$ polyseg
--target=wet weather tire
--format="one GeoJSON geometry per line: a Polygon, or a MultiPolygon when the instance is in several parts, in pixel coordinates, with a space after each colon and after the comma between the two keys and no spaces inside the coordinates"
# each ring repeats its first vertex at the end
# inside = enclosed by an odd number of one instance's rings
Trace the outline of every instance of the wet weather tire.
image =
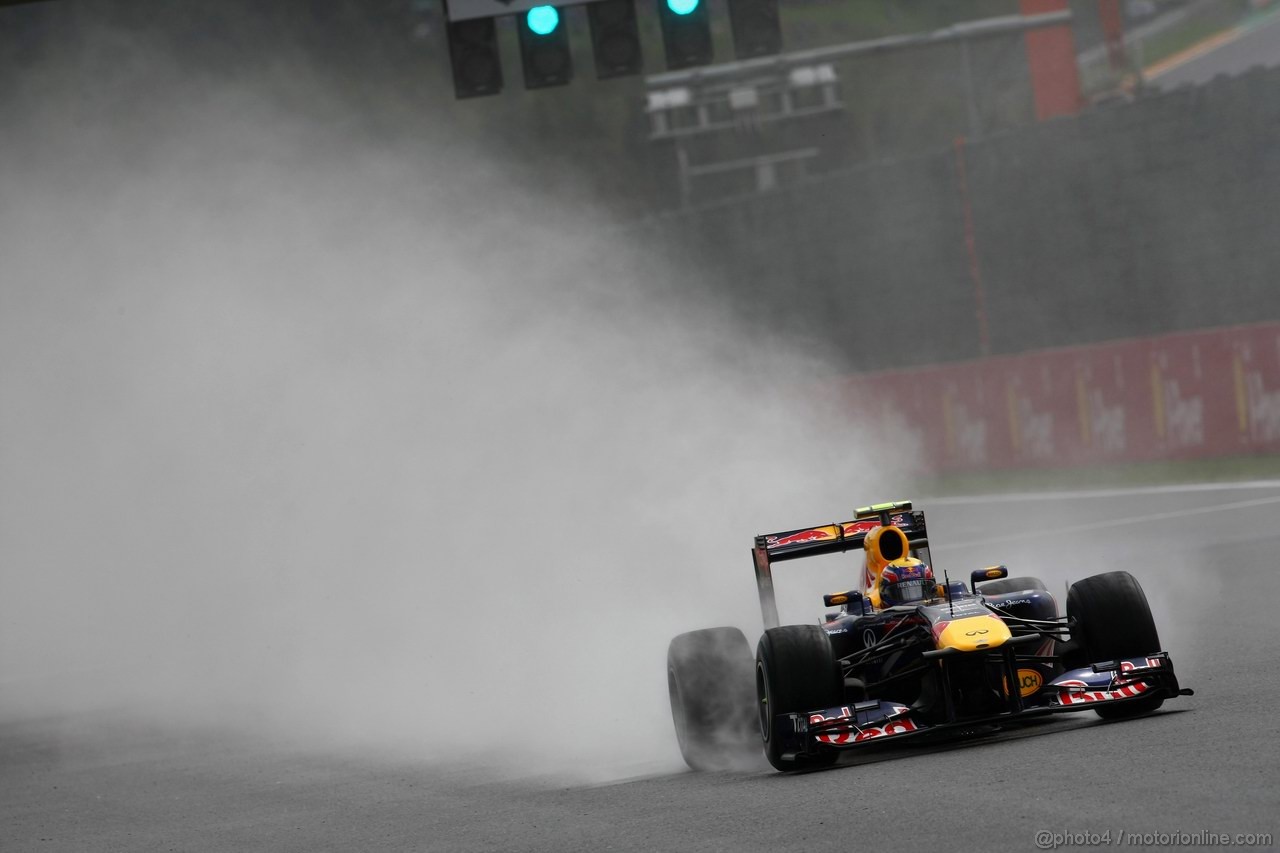
{"type": "Polygon", "coordinates": [[[793,625],[766,630],[758,645],[756,660],[756,698],[758,703],[760,731],[764,741],[766,757],[775,769],[787,771],[803,770],[832,765],[838,758],[838,752],[829,749],[812,756],[790,759],[784,758],[779,733],[774,730],[774,718],[780,714],[830,708],[843,702],[843,681],[829,639],[821,627],[814,625],[793,625]]]}
{"type": "Polygon", "coordinates": [[[684,760],[694,771],[722,770],[741,764],[751,756],[759,754],[760,738],[755,716],[754,667],[749,643],[742,631],[731,626],[689,632],[675,637],[669,645],[667,662],[668,684],[672,714],[678,742],[684,760]]]}
{"type": "MultiPolygon", "coordinates": [[[[1117,571],[1089,577],[1071,585],[1067,597],[1067,615],[1076,621],[1071,642],[1083,656],[1081,666],[1099,662],[1139,657],[1161,650],[1160,640],[1145,594],[1136,579],[1129,572],[1117,571]]],[[[1146,697],[1095,709],[1098,715],[1105,719],[1120,719],[1141,715],[1155,710],[1163,704],[1163,697],[1146,697]]]]}

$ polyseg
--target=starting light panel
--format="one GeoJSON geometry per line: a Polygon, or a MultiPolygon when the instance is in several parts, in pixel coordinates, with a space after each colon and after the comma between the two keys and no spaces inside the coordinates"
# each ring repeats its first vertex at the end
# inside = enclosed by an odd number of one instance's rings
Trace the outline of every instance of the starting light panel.
{"type": "Polygon", "coordinates": [[[713,56],[713,49],[707,4],[702,0],[657,0],[659,17],[662,33],[667,66],[671,71],[711,63],[713,56]]]}
{"type": "Polygon", "coordinates": [[[448,23],[447,28],[448,43],[456,97],[460,99],[497,94],[502,89],[503,79],[494,18],[478,18],[448,23]]]}
{"type": "Polygon", "coordinates": [[[781,51],[782,42],[777,0],[728,0],[729,11],[736,58],[741,60],[760,56],[777,54],[781,51]]]}
{"type": "Polygon", "coordinates": [[[597,80],[641,73],[643,67],[643,57],[634,4],[634,0],[601,0],[587,5],[597,80]]]}
{"type": "Polygon", "coordinates": [[[573,66],[566,25],[562,24],[560,12],[554,6],[542,5],[530,9],[520,17],[518,30],[526,90],[567,84],[573,78],[573,66]]]}

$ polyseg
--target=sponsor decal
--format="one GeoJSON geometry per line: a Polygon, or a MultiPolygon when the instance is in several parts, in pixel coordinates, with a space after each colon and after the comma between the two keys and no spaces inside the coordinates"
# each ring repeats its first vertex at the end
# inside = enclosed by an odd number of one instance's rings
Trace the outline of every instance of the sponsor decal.
{"type": "Polygon", "coordinates": [[[1061,705],[1078,705],[1136,697],[1150,689],[1150,685],[1145,681],[1137,681],[1109,690],[1090,690],[1088,684],[1079,680],[1069,680],[1056,683],[1059,690],[1058,700],[1061,705]]]}
{"type": "Polygon", "coordinates": [[[1002,608],[1017,605],[1030,604],[1032,603],[1030,599],[1023,598],[1021,599],[1017,599],[994,602],[990,602],[992,606],[1002,608]]]}
{"type": "Polygon", "coordinates": [[[1011,636],[1008,627],[994,615],[987,611],[981,614],[958,618],[948,624],[937,636],[935,643],[940,648],[955,648],[961,651],[974,651],[1005,643],[1011,636]]]}
{"type": "Polygon", "coordinates": [[[843,531],[845,536],[851,536],[861,533],[868,533],[880,525],[879,520],[872,520],[868,521],[864,520],[843,524],[843,531]]]}
{"type": "Polygon", "coordinates": [[[954,601],[949,605],[944,603],[933,605],[932,612],[936,612],[948,618],[959,618],[964,616],[988,613],[987,609],[980,603],[971,599],[954,601]]]}
{"type": "Polygon", "coordinates": [[[858,742],[883,737],[889,737],[904,734],[918,730],[916,725],[909,717],[887,723],[882,726],[875,726],[864,728],[854,737],[853,741],[858,742]]]}
{"type": "MultiPolygon", "coordinates": [[[[883,737],[890,737],[916,731],[920,728],[908,717],[889,721],[873,726],[858,726],[848,706],[840,708],[840,713],[833,717],[827,717],[820,713],[810,714],[809,719],[810,725],[835,720],[848,720],[854,731],[833,733],[816,734],[816,740],[821,743],[836,745],[845,745],[883,737]]],[[[910,709],[900,706],[894,706],[895,713],[905,713],[910,709]]]]}
{"type": "MultiPolygon", "coordinates": [[[[1026,668],[1021,668],[1017,671],[1019,691],[1022,697],[1027,697],[1039,691],[1044,683],[1041,675],[1038,670],[1026,668]]],[[[1006,695],[1008,693],[1007,678],[1004,687],[1006,695]]]]}
{"type": "MultiPolygon", "coordinates": [[[[808,719],[809,725],[835,720],[851,720],[853,715],[849,707],[844,706],[836,716],[828,717],[821,713],[810,714],[808,719]]],[[[842,733],[824,734],[817,734],[815,739],[820,743],[835,744],[843,744],[851,742],[853,734],[842,733]]]]}
{"type": "Polygon", "coordinates": [[[876,641],[876,637],[875,633],[872,629],[868,628],[863,631],[862,638],[864,647],[870,647],[875,645],[876,641]]]}
{"type": "MultiPolygon", "coordinates": [[[[1120,663],[1120,672],[1127,672],[1139,668],[1138,665],[1128,660],[1125,660],[1120,663]]],[[[1162,659],[1158,658],[1145,658],[1145,667],[1152,668],[1157,668],[1163,666],[1162,659]]]]}
{"type": "Polygon", "coordinates": [[[773,548],[816,541],[820,541],[834,538],[834,534],[827,528],[815,528],[801,531],[784,537],[769,537],[766,541],[766,547],[773,548]]]}
{"type": "MultiPolygon", "coordinates": [[[[766,548],[770,549],[806,543],[831,540],[841,537],[852,537],[869,533],[882,525],[878,519],[865,519],[846,523],[828,525],[802,530],[785,536],[771,535],[766,538],[766,548]]],[[[911,522],[910,516],[901,515],[891,518],[891,526],[910,528],[911,522]]]]}
{"type": "Polygon", "coordinates": [[[846,626],[841,628],[833,629],[824,629],[827,635],[836,635],[841,634],[848,633],[849,630],[846,626]]]}
{"type": "Polygon", "coordinates": [[[766,537],[766,547],[770,549],[813,542],[833,540],[839,537],[851,537],[868,533],[881,526],[879,520],[862,520],[847,523],[822,526],[803,530],[784,536],[774,535],[766,537]]]}

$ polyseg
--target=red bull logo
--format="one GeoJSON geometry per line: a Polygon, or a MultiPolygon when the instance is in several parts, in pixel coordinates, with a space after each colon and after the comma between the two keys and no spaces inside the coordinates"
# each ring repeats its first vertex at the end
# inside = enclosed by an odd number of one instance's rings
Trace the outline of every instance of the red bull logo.
{"type": "Polygon", "coordinates": [[[827,541],[839,538],[848,538],[867,534],[881,526],[879,520],[859,520],[851,522],[828,525],[803,530],[784,536],[768,536],[765,545],[770,549],[818,541],[827,541]]]}
{"type": "Polygon", "coordinates": [[[818,541],[833,539],[835,535],[830,528],[815,528],[797,532],[784,537],[769,537],[766,547],[773,548],[818,541]]]}
{"type": "MultiPolygon", "coordinates": [[[[1130,660],[1125,660],[1120,663],[1120,673],[1129,672],[1139,667],[1130,660]]],[[[1145,667],[1157,668],[1163,665],[1161,659],[1157,658],[1146,658],[1145,667]]]]}
{"type": "Polygon", "coordinates": [[[878,521],[872,520],[868,521],[864,520],[847,523],[843,526],[843,532],[846,537],[861,534],[868,533],[873,530],[878,526],[880,526],[878,521]]]}
{"type": "Polygon", "coordinates": [[[922,563],[910,565],[896,565],[891,563],[883,569],[881,576],[882,581],[889,583],[911,580],[933,581],[933,575],[930,567],[922,563]]]}
{"type": "MultiPolygon", "coordinates": [[[[860,727],[851,721],[853,731],[834,733],[818,734],[815,739],[819,742],[835,745],[846,745],[877,738],[890,737],[915,731],[919,728],[908,716],[878,725],[860,727]]],[[[853,715],[848,707],[842,707],[836,716],[828,717],[821,713],[816,713],[809,716],[810,724],[836,720],[853,720],[853,715]]],[[[895,706],[895,713],[905,714],[908,709],[902,706],[895,706]]]]}
{"type": "Polygon", "coordinates": [[[1150,685],[1144,681],[1133,682],[1113,690],[1089,690],[1085,682],[1077,680],[1069,680],[1060,682],[1055,686],[1059,688],[1058,702],[1063,705],[1076,705],[1115,700],[1134,697],[1150,689],[1150,685]]]}

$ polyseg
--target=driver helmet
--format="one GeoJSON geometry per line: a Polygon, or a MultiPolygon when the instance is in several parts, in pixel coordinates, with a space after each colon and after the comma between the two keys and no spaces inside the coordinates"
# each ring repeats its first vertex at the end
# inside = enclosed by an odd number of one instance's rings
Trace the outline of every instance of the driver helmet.
{"type": "Polygon", "coordinates": [[[910,605],[922,603],[936,597],[936,581],[929,565],[916,558],[906,557],[889,562],[880,574],[879,591],[882,606],[910,605]]]}

